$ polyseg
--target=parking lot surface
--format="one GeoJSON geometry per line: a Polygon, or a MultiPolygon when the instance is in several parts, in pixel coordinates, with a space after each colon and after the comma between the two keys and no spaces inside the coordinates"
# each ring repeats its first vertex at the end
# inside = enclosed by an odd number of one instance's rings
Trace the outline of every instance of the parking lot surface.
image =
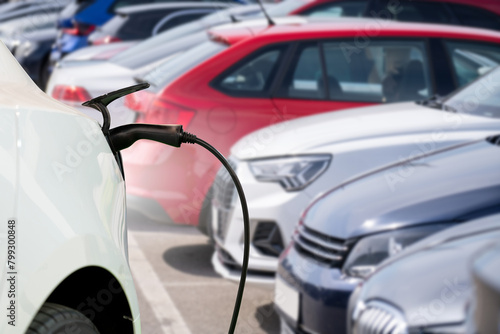
{"type": "MultiPolygon", "coordinates": [[[[213,249],[206,236],[202,235],[195,227],[171,225],[155,222],[136,212],[130,210],[128,215],[129,231],[129,251],[130,265],[135,279],[141,314],[142,332],[150,334],[166,334],[227,333],[237,291],[237,284],[222,279],[213,271],[210,261],[213,249]]],[[[236,333],[279,333],[279,321],[272,305],[273,291],[250,286],[246,286],[236,333]]]]}

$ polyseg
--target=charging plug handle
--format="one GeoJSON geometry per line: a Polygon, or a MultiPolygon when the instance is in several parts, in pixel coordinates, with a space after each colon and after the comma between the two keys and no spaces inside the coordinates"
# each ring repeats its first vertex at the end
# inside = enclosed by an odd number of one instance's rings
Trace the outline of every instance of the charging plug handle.
{"type": "Polygon", "coordinates": [[[183,140],[184,131],[183,130],[182,125],[167,125],[145,124],[130,124],[117,127],[109,130],[110,132],[110,139],[112,148],[115,152],[120,151],[129,147],[138,140],[142,139],[151,140],[175,147],[180,147],[183,140]]]}

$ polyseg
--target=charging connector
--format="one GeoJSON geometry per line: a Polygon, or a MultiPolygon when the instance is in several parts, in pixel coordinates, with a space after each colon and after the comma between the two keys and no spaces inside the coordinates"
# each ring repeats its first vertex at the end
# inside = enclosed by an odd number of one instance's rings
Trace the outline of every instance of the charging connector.
{"type": "Polygon", "coordinates": [[[223,165],[230,175],[234,183],[239,196],[243,213],[244,229],[244,247],[241,276],[230,325],[228,333],[233,334],[235,330],[238,316],[243,296],[246,279],[249,258],[250,230],[248,207],[242,186],[235,172],[223,155],[208,143],[192,134],[183,131],[182,125],[170,125],[140,124],[140,123],[124,125],[109,130],[110,116],[107,105],[118,98],[133,92],[149,87],[148,83],[142,83],[100,96],[84,103],[84,105],[99,110],[103,115],[103,123],[102,130],[119,164],[121,164],[120,151],[129,147],[137,141],[142,139],[156,141],[174,147],[180,147],[182,143],[195,144],[200,145],[213,154],[223,165]]]}

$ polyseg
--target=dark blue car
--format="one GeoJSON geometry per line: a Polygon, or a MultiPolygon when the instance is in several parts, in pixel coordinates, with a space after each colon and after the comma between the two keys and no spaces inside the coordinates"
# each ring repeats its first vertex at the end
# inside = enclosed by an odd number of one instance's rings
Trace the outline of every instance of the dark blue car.
{"type": "Polygon", "coordinates": [[[430,154],[409,159],[366,174],[344,183],[318,198],[304,214],[291,243],[281,256],[276,283],[275,305],[280,316],[283,333],[296,333],[335,334],[346,332],[346,314],[349,297],[357,285],[373,272],[380,262],[398,253],[407,246],[420,239],[451,226],[500,211],[500,136],[471,142],[430,154]]]}

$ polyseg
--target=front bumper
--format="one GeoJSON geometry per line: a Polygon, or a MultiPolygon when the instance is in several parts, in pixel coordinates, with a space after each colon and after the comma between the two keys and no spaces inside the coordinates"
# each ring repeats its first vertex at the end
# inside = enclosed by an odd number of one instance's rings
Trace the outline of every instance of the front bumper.
{"type": "Polygon", "coordinates": [[[281,333],[291,332],[295,333],[320,334],[342,334],[346,332],[348,302],[351,294],[361,281],[344,275],[339,268],[332,268],[316,262],[300,253],[296,250],[292,242],[286,251],[286,256],[281,260],[278,268],[277,279],[289,289],[277,288],[275,294],[275,306],[282,322],[286,325],[281,333]],[[289,305],[293,304],[296,298],[298,305],[296,310],[290,309],[289,305]]]}
{"type": "MultiPolygon", "coordinates": [[[[278,184],[261,182],[256,180],[250,170],[247,162],[238,161],[231,158],[244,190],[248,205],[250,218],[250,236],[251,244],[250,248],[249,269],[247,280],[250,284],[264,285],[270,288],[274,288],[274,275],[277,269],[279,252],[291,241],[291,235],[297,223],[302,212],[313,197],[307,191],[287,192],[278,184]],[[278,235],[265,241],[265,234],[269,229],[260,229],[265,224],[271,226],[272,232],[278,235]],[[256,234],[260,234],[261,238],[257,239],[256,234]]],[[[225,194],[225,203],[221,203],[222,201],[215,191],[212,203],[212,232],[217,247],[212,259],[212,263],[216,272],[226,279],[235,280],[236,275],[238,280],[243,256],[243,235],[244,231],[243,216],[240,203],[231,181],[227,185],[232,188],[233,193],[225,194]]],[[[312,191],[317,191],[312,187],[312,191]]]]}

